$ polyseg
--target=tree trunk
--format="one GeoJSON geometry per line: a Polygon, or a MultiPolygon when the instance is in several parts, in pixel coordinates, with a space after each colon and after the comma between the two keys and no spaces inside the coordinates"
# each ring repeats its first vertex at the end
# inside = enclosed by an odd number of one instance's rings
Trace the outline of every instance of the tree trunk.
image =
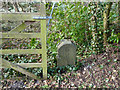
{"type": "Polygon", "coordinates": [[[114,23],[118,25],[117,26],[116,32],[118,36],[119,40],[118,44],[120,44],[120,0],[118,3],[118,10],[117,8],[118,12],[118,15],[117,22],[114,23]]]}
{"type": "Polygon", "coordinates": [[[103,13],[103,19],[104,17],[103,22],[104,32],[103,33],[104,43],[104,47],[108,46],[107,45],[107,33],[106,33],[109,28],[109,17],[110,11],[112,4],[112,2],[111,2],[107,4],[103,13]]]}
{"type": "MultiPolygon", "coordinates": [[[[118,2],[118,15],[119,15],[118,17],[118,29],[120,29],[120,1],[118,2]]],[[[118,31],[120,31],[118,30],[118,31]]]]}

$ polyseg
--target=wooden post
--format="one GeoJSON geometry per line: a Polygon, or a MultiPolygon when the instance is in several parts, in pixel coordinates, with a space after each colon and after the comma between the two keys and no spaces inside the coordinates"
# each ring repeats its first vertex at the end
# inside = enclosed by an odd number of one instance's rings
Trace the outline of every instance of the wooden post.
{"type": "MultiPolygon", "coordinates": [[[[46,20],[41,20],[41,32],[42,36],[41,40],[42,46],[42,59],[43,73],[43,78],[46,79],[47,79],[47,59],[46,46],[46,20]]],[[[46,16],[46,13],[45,6],[42,2],[40,5],[40,11],[42,12],[42,16],[46,16]]]]}
{"type": "Polygon", "coordinates": [[[103,34],[104,42],[104,46],[106,49],[107,43],[107,31],[109,28],[109,17],[110,11],[112,4],[112,2],[108,3],[110,4],[107,4],[103,13],[103,24],[104,30],[103,34]]]}

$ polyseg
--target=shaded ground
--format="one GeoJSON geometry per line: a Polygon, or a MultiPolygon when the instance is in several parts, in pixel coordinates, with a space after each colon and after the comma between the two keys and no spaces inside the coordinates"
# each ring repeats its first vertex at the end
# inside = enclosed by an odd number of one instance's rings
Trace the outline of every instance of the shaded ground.
{"type": "MultiPolygon", "coordinates": [[[[59,75],[59,77],[56,76],[52,77],[51,75],[50,79],[46,80],[36,81],[38,80],[6,80],[2,81],[2,87],[5,88],[38,88],[58,88],[56,87],[63,88],[85,88],[87,87],[92,88],[90,87],[97,88],[120,88],[120,53],[117,53],[115,54],[111,52],[110,52],[99,55],[93,55],[90,57],[84,60],[83,65],[79,70],[70,72],[62,73],[64,74],[59,75]]],[[[81,59],[80,61],[82,61],[81,59]]]]}

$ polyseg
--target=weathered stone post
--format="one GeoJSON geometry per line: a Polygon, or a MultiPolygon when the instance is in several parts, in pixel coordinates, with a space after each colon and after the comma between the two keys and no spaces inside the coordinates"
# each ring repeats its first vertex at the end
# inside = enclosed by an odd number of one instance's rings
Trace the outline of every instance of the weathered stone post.
{"type": "Polygon", "coordinates": [[[75,64],[76,56],[76,45],[69,40],[65,39],[61,41],[57,46],[58,50],[57,61],[57,66],[65,66],[69,64],[70,65],[71,65],[75,64]]]}

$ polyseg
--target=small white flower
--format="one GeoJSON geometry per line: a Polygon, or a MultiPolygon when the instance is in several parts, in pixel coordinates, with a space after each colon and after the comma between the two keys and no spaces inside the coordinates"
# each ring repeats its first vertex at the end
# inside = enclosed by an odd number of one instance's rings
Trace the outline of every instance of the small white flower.
{"type": "Polygon", "coordinates": [[[83,71],[83,74],[85,74],[85,71],[83,71]]]}
{"type": "Polygon", "coordinates": [[[115,80],[115,78],[116,77],[112,76],[112,79],[115,80]]]}

